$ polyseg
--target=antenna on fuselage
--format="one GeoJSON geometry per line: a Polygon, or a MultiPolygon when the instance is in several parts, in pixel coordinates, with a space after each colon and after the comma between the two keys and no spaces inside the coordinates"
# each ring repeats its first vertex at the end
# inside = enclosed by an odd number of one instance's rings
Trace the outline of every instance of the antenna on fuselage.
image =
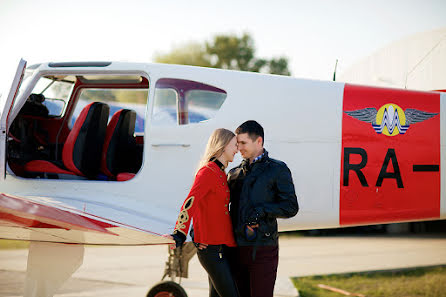
{"type": "Polygon", "coordinates": [[[334,67],[333,81],[336,81],[336,73],[338,61],[338,59],[336,59],[335,68],[334,67]]]}

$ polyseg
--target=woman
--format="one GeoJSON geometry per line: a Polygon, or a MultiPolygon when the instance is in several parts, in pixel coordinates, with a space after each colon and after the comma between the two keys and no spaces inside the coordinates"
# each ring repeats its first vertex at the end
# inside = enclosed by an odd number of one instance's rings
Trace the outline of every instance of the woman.
{"type": "Polygon", "coordinates": [[[201,161],[192,187],[188,196],[182,206],[173,234],[165,236],[175,240],[177,248],[185,242],[192,218],[193,220],[193,240],[197,248],[197,254],[200,262],[209,275],[210,297],[238,297],[238,292],[228,264],[227,253],[228,247],[236,246],[233,234],[232,225],[228,209],[230,196],[225,170],[229,162],[233,161],[234,155],[238,152],[236,138],[233,132],[225,129],[218,129],[213,132],[208,141],[205,153],[201,161]]]}

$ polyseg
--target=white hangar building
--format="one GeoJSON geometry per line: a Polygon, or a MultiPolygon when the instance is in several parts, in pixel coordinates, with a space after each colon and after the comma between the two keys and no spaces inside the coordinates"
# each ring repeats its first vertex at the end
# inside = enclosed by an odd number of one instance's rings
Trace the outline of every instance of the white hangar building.
{"type": "Polygon", "coordinates": [[[336,80],[351,83],[387,87],[404,88],[418,90],[446,90],[446,27],[435,30],[415,34],[390,44],[386,47],[375,52],[371,55],[359,61],[338,76],[336,80]]]}

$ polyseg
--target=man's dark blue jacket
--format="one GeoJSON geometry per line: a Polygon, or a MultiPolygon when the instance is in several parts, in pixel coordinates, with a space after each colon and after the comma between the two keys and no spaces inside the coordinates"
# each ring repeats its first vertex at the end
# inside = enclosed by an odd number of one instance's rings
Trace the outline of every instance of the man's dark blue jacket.
{"type": "Polygon", "coordinates": [[[228,183],[230,190],[231,201],[230,212],[236,240],[239,246],[251,246],[256,245],[265,246],[278,245],[278,235],[277,218],[289,218],[295,216],[299,209],[291,174],[286,164],[283,162],[269,158],[267,150],[259,161],[249,164],[249,160],[244,160],[238,167],[232,168],[228,174],[228,183]],[[255,237],[251,238],[246,233],[246,225],[256,224],[255,223],[259,224],[255,237]]]}

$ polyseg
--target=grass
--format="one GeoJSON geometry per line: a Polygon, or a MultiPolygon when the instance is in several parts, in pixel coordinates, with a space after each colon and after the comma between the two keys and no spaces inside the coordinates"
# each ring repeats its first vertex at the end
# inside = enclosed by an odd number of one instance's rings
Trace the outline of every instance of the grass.
{"type": "Polygon", "coordinates": [[[319,288],[317,284],[323,284],[357,294],[362,294],[368,297],[437,297],[446,296],[446,265],[441,266],[407,269],[396,271],[365,272],[336,275],[315,276],[292,278],[293,283],[299,291],[301,297],[317,297],[321,296],[328,297],[338,297],[346,295],[319,288]]]}
{"type": "Polygon", "coordinates": [[[14,240],[10,240],[0,239],[0,250],[5,249],[24,249],[29,247],[29,243],[28,241],[14,240]]]}

